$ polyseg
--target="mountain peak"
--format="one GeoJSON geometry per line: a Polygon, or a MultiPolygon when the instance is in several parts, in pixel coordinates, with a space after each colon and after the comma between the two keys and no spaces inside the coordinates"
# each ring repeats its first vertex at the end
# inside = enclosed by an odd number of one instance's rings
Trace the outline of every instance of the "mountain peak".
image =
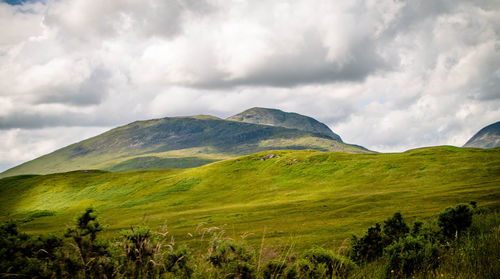
{"type": "Polygon", "coordinates": [[[274,109],[252,108],[226,120],[208,115],[200,115],[177,117],[168,117],[157,119],[137,121],[118,127],[96,136],[65,147],[0,173],[0,177],[24,174],[43,174],[84,169],[98,169],[112,171],[123,171],[143,169],[187,168],[195,167],[217,161],[267,150],[294,149],[313,149],[323,151],[330,151],[360,153],[371,153],[363,147],[343,143],[340,138],[325,125],[309,117],[294,113],[289,113],[274,109]]]}
{"type": "Polygon", "coordinates": [[[483,128],[478,132],[470,139],[467,142],[464,146],[465,147],[489,148],[492,148],[500,146],[500,121],[495,123],[494,123],[483,128]]]}
{"type": "Polygon", "coordinates": [[[296,113],[291,112],[287,112],[277,109],[254,107],[227,118],[227,120],[267,125],[302,130],[303,131],[310,132],[322,135],[337,141],[342,142],[342,140],[339,135],[335,134],[329,127],[313,118],[296,113]]]}

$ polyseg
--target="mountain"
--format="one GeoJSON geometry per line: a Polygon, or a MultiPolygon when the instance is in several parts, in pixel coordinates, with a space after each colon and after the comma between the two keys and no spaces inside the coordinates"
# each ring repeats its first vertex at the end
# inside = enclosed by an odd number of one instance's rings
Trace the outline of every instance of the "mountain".
{"type": "Polygon", "coordinates": [[[353,234],[361,234],[368,227],[400,210],[409,222],[437,214],[445,207],[462,202],[477,201],[480,207],[500,208],[500,148],[484,150],[443,146],[411,150],[403,153],[389,153],[355,154],[322,152],[311,150],[291,150],[267,151],[214,163],[197,168],[169,170],[145,170],[129,172],[79,171],[46,175],[24,175],[0,179],[0,220],[26,220],[21,230],[36,234],[64,231],[87,206],[94,206],[111,237],[118,235],[120,230],[143,222],[156,231],[167,219],[169,231],[177,243],[190,239],[188,232],[193,234],[198,224],[205,223],[207,227],[220,227],[227,223],[225,236],[238,240],[244,233],[252,244],[260,245],[265,231],[265,243],[281,243],[306,248],[318,243],[337,248],[353,234]]]}
{"type": "Polygon", "coordinates": [[[500,145],[500,121],[493,124],[487,126],[483,128],[478,132],[470,139],[465,143],[464,147],[490,148],[499,147],[500,145]]]}
{"type": "Polygon", "coordinates": [[[284,112],[280,110],[276,109],[263,108],[255,107],[230,117],[226,120],[238,121],[248,123],[268,125],[296,129],[322,135],[337,141],[342,142],[341,137],[333,132],[328,126],[318,121],[313,118],[295,113],[284,112]]]}
{"type": "Polygon", "coordinates": [[[333,151],[357,153],[365,153],[370,152],[362,147],[346,144],[322,133],[307,131],[309,125],[304,130],[226,120],[211,116],[200,115],[188,117],[172,117],[143,121],[138,121],[116,128],[97,136],[68,146],[8,170],[1,174],[0,177],[24,174],[44,174],[84,169],[97,169],[113,171],[125,171],[143,169],[189,168],[221,160],[265,150],[284,149],[312,149],[324,151],[333,151]]]}

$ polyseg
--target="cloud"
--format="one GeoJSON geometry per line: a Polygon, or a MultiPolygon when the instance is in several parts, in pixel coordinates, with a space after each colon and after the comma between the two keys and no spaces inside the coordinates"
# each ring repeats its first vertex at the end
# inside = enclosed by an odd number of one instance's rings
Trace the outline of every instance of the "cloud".
{"type": "Polygon", "coordinates": [[[103,132],[107,130],[107,127],[76,127],[55,127],[44,129],[29,130],[19,129],[14,129],[4,130],[0,135],[0,140],[3,146],[0,150],[0,172],[13,166],[46,154],[51,152],[58,148],[65,146],[103,132]]]}
{"type": "Polygon", "coordinates": [[[39,3],[31,3],[29,2],[21,6],[12,6],[6,3],[0,2],[0,45],[4,46],[24,41],[37,34],[39,34],[42,30],[41,22],[43,19],[43,15],[42,15],[44,8],[43,4],[39,3]]]}
{"type": "Polygon", "coordinates": [[[196,0],[148,1],[49,0],[23,2],[16,5],[0,3],[0,136],[10,144],[0,148],[0,164],[6,165],[32,158],[62,145],[55,135],[76,134],[63,143],[79,139],[77,130],[87,135],[97,131],[94,127],[113,127],[137,120],[176,115],[207,114],[226,117],[253,106],[272,107],[309,115],[327,124],[347,141],[381,151],[398,151],[421,146],[446,144],[461,145],[481,127],[500,119],[500,4],[496,1],[371,1],[248,1],[196,0]]]}
{"type": "Polygon", "coordinates": [[[152,36],[157,36],[169,38],[176,35],[182,31],[184,15],[188,13],[208,13],[211,9],[210,5],[202,0],[185,0],[179,1],[175,0],[157,1],[125,0],[117,1],[79,0],[51,2],[44,18],[44,24],[51,28],[57,29],[59,41],[72,46],[110,39],[130,33],[145,38],[152,36]]]}
{"type": "Polygon", "coordinates": [[[330,83],[342,81],[361,81],[370,74],[388,69],[393,62],[393,58],[382,57],[378,51],[376,32],[383,14],[378,14],[373,23],[369,20],[361,25],[358,20],[364,16],[362,8],[359,14],[353,12],[345,13],[344,9],[354,9],[355,5],[342,7],[338,7],[327,2],[322,3],[323,9],[301,2],[295,7],[284,1],[274,6],[264,2],[257,2],[221,7],[209,17],[186,23],[183,36],[171,41],[158,41],[148,46],[140,59],[136,59],[136,69],[131,75],[139,82],[157,82],[201,88],[233,88],[239,86],[259,86],[292,87],[300,85],[330,83]]]}
{"type": "Polygon", "coordinates": [[[92,105],[101,103],[102,99],[107,96],[109,88],[108,82],[110,73],[104,69],[97,68],[92,70],[91,74],[78,84],[71,84],[67,86],[52,87],[44,89],[39,99],[36,100],[36,103],[43,104],[57,103],[81,106],[92,105]]]}
{"type": "Polygon", "coordinates": [[[311,31],[310,33],[305,33],[301,43],[294,52],[286,53],[275,53],[268,58],[265,62],[257,66],[245,75],[240,77],[218,80],[211,80],[193,85],[200,87],[231,87],[244,85],[249,86],[255,85],[260,86],[287,87],[293,87],[306,84],[313,84],[332,83],[340,81],[348,81],[352,82],[361,81],[369,75],[377,71],[387,70],[389,67],[382,58],[375,53],[373,47],[369,41],[362,45],[354,46],[351,50],[351,58],[344,61],[329,61],[328,56],[328,49],[321,41],[319,35],[315,32],[311,31]]]}

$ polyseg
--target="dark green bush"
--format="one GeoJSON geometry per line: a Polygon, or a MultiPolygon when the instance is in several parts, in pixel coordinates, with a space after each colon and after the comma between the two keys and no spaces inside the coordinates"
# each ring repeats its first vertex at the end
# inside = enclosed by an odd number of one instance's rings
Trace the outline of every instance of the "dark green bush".
{"type": "Polygon", "coordinates": [[[476,209],[477,207],[477,202],[475,201],[470,201],[469,204],[471,205],[472,209],[476,209]]]}
{"type": "Polygon", "coordinates": [[[472,221],[473,211],[468,204],[460,204],[455,207],[448,207],[439,214],[438,219],[438,224],[444,237],[449,239],[454,238],[458,238],[461,234],[464,231],[471,226],[472,221]]]}
{"type": "Polygon", "coordinates": [[[149,227],[139,226],[137,227],[131,227],[129,230],[121,232],[123,239],[120,243],[122,248],[123,257],[120,266],[120,271],[123,276],[132,276],[136,278],[146,277],[155,275],[156,276],[166,272],[165,267],[160,265],[155,265],[157,250],[158,247],[151,238],[153,237],[149,227]]]}
{"type": "Polygon", "coordinates": [[[191,273],[192,275],[193,270],[190,263],[191,255],[186,247],[182,247],[175,250],[168,252],[164,260],[167,271],[175,274],[176,278],[191,278],[191,273]]]}
{"type": "Polygon", "coordinates": [[[403,278],[407,277],[413,274],[417,271],[426,273],[436,268],[438,265],[439,247],[437,245],[427,241],[422,237],[406,236],[408,237],[402,238],[385,248],[384,253],[387,263],[386,268],[386,272],[388,276],[403,278]]]}
{"type": "Polygon", "coordinates": [[[229,240],[215,240],[212,244],[208,259],[213,266],[221,271],[222,276],[225,278],[239,278],[243,279],[250,278],[255,278],[255,254],[243,243],[239,243],[229,240]]]}
{"type": "Polygon", "coordinates": [[[404,222],[403,218],[400,212],[396,212],[393,216],[384,221],[384,223],[383,232],[386,238],[386,244],[388,245],[396,241],[400,238],[404,237],[409,233],[409,229],[408,225],[404,222]]]}
{"type": "Polygon", "coordinates": [[[287,267],[287,263],[285,261],[275,260],[270,260],[264,267],[262,273],[264,279],[282,278],[285,276],[287,267]]]}
{"type": "Polygon", "coordinates": [[[36,277],[41,278],[45,278],[52,277],[59,273],[57,265],[54,260],[58,257],[57,251],[62,245],[62,240],[55,236],[48,235],[35,237],[19,232],[17,225],[15,222],[0,223],[0,273],[3,277],[32,278],[36,277]]]}
{"type": "Polygon", "coordinates": [[[305,252],[302,256],[302,258],[307,260],[315,266],[324,265],[327,269],[326,275],[329,279],[333,276],[342,278],[348,276],[352,271],[355,267],[355,264],[350,260],[342,256],[332,253],[334,252],[317,247],[318,248],[313,248],[305,252]]]}
{"type": "Polygon", "coordinates": [[[412,228],[411,233],[412,236],[416,236],[420,234],[422,230],[423,222],[419,221],[415,221],[417,222],[414,222],[414,224],[412,228]]]}
{"type": "Polygon", "coordinates": [[[306,259],[302,258],[297,261],[286,273],[286,278],[289,279],[303,279],[301,278],[308,279],[316,279],[329,278],[327,275],[328,269],[325,264],[316,264],[306,259]]]}
{"type": "Polygon", "coordinates": [[[113,260],[109,252],[109,243],[105,241],[97,240],[97,234],[103,230],[103,228],[97,219],[97,214],[93,208],[87,208],[83,214],[77,218],[76,226],[72,228],[68,228],[65,237],[73,240],[76,245],[71,245],[72,250],[63,253],[63,259],[65,266],[65,276],[79,277],[104,278],[102,277],[112,278],[115,269],[113,260]]]}
{"type": "Polygon", "coordinates": [[[350,253],[351,259],[358,263],[365,261],[371,261],[383,255],[384,242],[382,233],[381,228],[378,222],[374,227],[370,227],[363,237],[359,238],[353,235],[351,240],[352,246],[350,253]]]}
{"type": "MultiPolygon", "coordinates": [[[[370,227],[363,237],[359,238],[353,236],[351,240],[352,246],[351,245],[350,255],[351,259],[358,263],[366,262],[370,262],[379,258],[383,255],[384,248],[405,237],[409,234],[410,230],[409,226],[405,222],[401,213],[397,212],[384,221],[383,230],[378,222],[374,227],[370,227]]],[[[411,235],[415,236],[419,234],[421,230],[422,224],[421,222],[415,222],[411,235]]]]}

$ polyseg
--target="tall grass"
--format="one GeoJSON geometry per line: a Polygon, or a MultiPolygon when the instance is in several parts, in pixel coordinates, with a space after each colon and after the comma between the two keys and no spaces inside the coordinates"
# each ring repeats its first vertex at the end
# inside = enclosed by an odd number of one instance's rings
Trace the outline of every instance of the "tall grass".
{"type": "Polygon", "coordinates": [[[449,278],[499,278],[500,274],[500,212],[493,212],[491,213],[476,215],[473,219],[473,223],[466,235],[450,245],[442,257],[442,263],[435,273],[434,276],[443,276],[449,278]]]}

